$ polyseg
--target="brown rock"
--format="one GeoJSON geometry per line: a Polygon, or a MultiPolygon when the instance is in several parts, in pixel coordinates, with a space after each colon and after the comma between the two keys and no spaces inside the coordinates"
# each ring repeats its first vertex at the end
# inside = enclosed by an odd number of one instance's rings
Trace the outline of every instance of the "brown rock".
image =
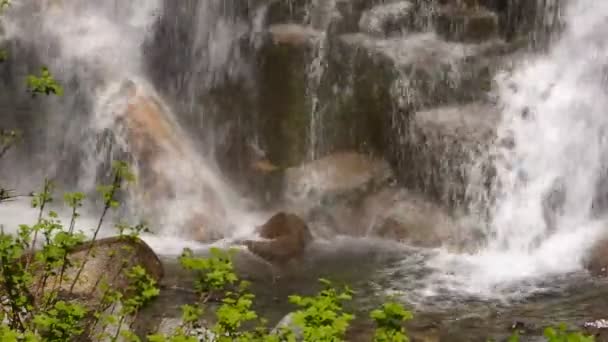
{"type": "Polygon", "coordinates": [[[196,212],[186,221],[182,229],[182,233],[187,237],[195,241],[206,243],[216,241],[222,238],[222,234],[217,229],[217,224],[221,218],[214,218],[208,215],[198,212],[196,212]]]}
{"type": "Polygon", "coordinates": [[[307,45],[320,35],[321,33],[310,27],[296,24],[277,24],[271,26],[269,29],[269,33],[271,34],[274,44],[307,45]]]}
{"type": "Polygon", "coordinates": [[[498,37],[498,18],[496,14],[486,9],[465,4],[461,6],[446,6],[439,14],[437,18],[437,32],[440,36],[449,41],[472,42],[480,42],[492,39],[498,37]]]}
{"type": "Polygon", "coordinates": [[[608,237],[603,239],[599,240],[591,251],[585,263],[586,268],[593,276],[602,277],[608,277],[608,237]]]}
{"type": "Polygon", "coordinates": [[[213,172],[205,169],[204,163],[196,158],[196,152],[189,143],[185,133],[163,101],[143,87],[131,81],[127,81],[118,95],[125,98],[127,105],[122,113],[117,113],[116,122],[128,145],[128,151],[137,166],[137,181],[135,191],[137,204],[151,221],[180,226],[184,232],[199,241],[209,241],[211,232],[223,230],[226,225],[226,213],[218,193],[209,180],[209,173],[213,172]],[[158,213],[164,212],[168,204],[179,196],[188,199],[189,203],[194,203],[190,213],[186,213],[183,218],[176,218],[178,222],[161,222],[166,218],[158,213]]]}
{"type": "MultiPolygon", "coordinates": [[[[45,284],[46,290],[59,289],[60,293],[83,299],[90,305],[96,305],[103,295],[103,291],[99,288],[101,284],[106,283],[112,288],[122,291],[126,290],[128,285],[128,279],[125,273],[135,266],[142,266],[157,283],[162,279],[164,273],[162,264],[159,258],[147,244],[140,239],[128,237],[111,237],[91,242],[85,243],[75,249],[68,257],[69,263],[75,266],[65,269],[64,278],[60,284],[57,276],[48,278],[45,284]],[[78,279],[74,284],[73,280],[79,274],[78,279]],[[69,293],[73,282],[74,285],[70,295],[69,293]]],[[[42,293],[36,284],[40,284],[39,279],[43,265],[39,265],[35,262],[31,265],[35,281],[33,290],[34,295],[42,293]]]]}
{"type": "Polygon", "coordinates": [[[312,235],[308,227],[304,221],[295,215],[287,213],[279,213],[274,216],[266,223],[255,230],[264,240],[257,241],[253,240],[245,241],[245,244],[252,253],[272,263],[284,264],[293,259],[301,257],[307,247],[312,240],[312,235]]]}

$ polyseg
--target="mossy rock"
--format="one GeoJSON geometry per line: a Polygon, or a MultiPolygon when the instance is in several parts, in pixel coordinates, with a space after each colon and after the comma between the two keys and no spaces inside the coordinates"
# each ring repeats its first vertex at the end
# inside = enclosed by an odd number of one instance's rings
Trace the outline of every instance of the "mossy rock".
{"type": "Polygon", "coordinates": [[[483,8],[467,9],[460,9],[452,7],[445,7],[437,17],[436,30],[440,36],[449,41],[455,41],[476,43],[486,41],[492,39],[497,38],[498,34],[498,18],[496,14],[483,8]]]}

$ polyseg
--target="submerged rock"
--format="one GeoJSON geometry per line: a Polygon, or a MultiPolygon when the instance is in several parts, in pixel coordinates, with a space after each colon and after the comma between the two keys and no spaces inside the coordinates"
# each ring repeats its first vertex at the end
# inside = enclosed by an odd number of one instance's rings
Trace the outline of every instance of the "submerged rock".
{"type": "Polygon", "coordinates": [[[244,242],[250,252],[271,263],[284,264],[293,259],[301,257],[308,246],[313,239],[313,237],[306,223],[296,215],[282,212],[275,215],[267,222],[263,225],[256,228],[256,232],[263,240],[248,240],[244,242]]]}
{"type": "Polygon", "coordinates": [[[412,246],[432,248],[446,244],[459,249],[466,244],[460,236],[457,221],[451,217],[445,209],[429,201],[418,193],[394,186],[387,186],[350,201],[339,202],[323,207],[325,211],[325,218],[329,220],[328,225],[333,227],[338,234],[374,237],[401,242],[412,246]]]}
{"type": "Polygon", "coordinates": [[[595,341],[600,342],[604,342],[608,341],[608,319],[598,319],[600,320],[592,321],[584,323],[583,327],[586,334],[591,335],[595,337],[595,341]]]}

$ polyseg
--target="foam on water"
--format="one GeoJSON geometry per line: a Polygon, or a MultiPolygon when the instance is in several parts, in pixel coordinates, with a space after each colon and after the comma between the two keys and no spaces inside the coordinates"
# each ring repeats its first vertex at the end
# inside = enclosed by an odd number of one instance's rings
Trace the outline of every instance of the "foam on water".
{"type": "Polygon", "coordinates": [[[496,203],[492,209],[488,232],[488,242],[485,248],[472,255],[459,255],[443,251],[428,263],[435,270],[426,289],[427,293],[434,293],[440,288],[486,297],[517,296],[538,290],[533,283],[546,277],[581,270],[583,258],[599,234],[606,233],[608,225],[595,217],[595,201],[603,195],[601,187],[608,160],[608,98],[606,90],[608,59],[608,42],[605,38],[608,31],[608,3],[603,1],[581,1],[570,1],[566,14],[566,30],[548,53],[525,61],[510,74],[497,77],[498,93],[503,115],[493,153],[497,170],[496,203]]]}

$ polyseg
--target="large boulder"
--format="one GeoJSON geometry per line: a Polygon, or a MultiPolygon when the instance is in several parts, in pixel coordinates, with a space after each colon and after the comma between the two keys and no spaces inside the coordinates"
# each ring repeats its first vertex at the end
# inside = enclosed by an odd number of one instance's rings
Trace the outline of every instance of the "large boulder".
{"type": "MultiPolygon", "coordinates": [[[[72,298],[83,299],[87,305],[94,305],[98,304],[104,293],[100,285],[105,284],[119,291],[125,291],[128,286],[128,278],[125,273],[137,266],[143,267],[150,276],[158,283],[162,278],[164,273],[161,261],[148,245],[140,239],[125,236],[121,237],[112,237],[82,244],[68,255],[68,261],[73,266],[66,269],[64,275],[64,280],[60,283],[57,276],[52,276],[46,280],[47,291],[58,287],[59,293],[72,298]]],[[[42,275],[42,266],[33,261],[32,270],[36,280],[42,275]]],[[[40,282],[34,280],[34,285],[40,282]]]]}
{"type": "Polygon", "coordinates": [[[273,264],[284,264],[294,259],[301,257],[313,238],[313,237],[306,223],[300,218],[293,214],[281,212],[275,215],[267,222],[263,225],[256,228],[256,232],[263,240],[248,240],[244,243],[250,252],[273,264]]]}
{"type": "Polygon", "coordinates": [[[125,103],[122,107],[118,106],[111,117],[106,119],[107,128],[111,130],[122,149],[128,154],[134,167],[137,181],[133,189],[133,204],[149,221],[157,222],[161,225],[179,227],[180,233],[199,241],[209,241],[216,237],[218,232],[224,231],[228,225],[223,196],[217,188],[222,188],[223,179],[215,171],[199,154],[169,108],[153,90],[141,84],[126,80],[113,96],[118,103],[125,103]]]}

